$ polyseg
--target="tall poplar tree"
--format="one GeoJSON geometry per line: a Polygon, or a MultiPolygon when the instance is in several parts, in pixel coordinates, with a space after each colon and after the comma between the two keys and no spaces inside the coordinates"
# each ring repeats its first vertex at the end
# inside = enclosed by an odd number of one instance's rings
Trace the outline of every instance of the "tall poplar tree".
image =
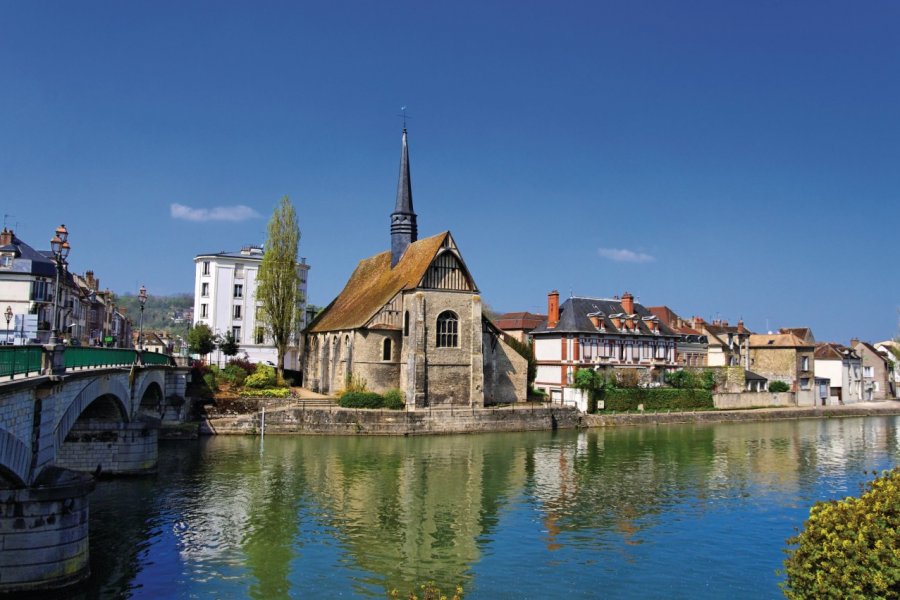
{"type": "Polygon", "coordinates": [[[274,341],[278,357],[277,368],[279,380],[283,378],[284,358],[288,345],[293,341],[292,337],[298,334],[295,329],[300,320],[299,310],[300,278],[297,267],[297,258],[300,233],[295,211],[286,195],[276,208],[268,226],[268,233],[262,261],[257,276],[257,286],[256,298],[262,305],[262,320],[268,333],[274,341]]]}

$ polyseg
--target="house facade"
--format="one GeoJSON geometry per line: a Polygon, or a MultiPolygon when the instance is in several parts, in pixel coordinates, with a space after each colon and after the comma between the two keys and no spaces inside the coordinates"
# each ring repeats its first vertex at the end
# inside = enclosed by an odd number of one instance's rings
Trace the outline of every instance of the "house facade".
{"type": "MultiPolygon", "coordinates": [[[[278,357],[277,350],[260,317],[261,303],[256,297],[258,287],[257,276],[264,254],[262,246],[244,246],[240,251],[201,254],[194,257],[195,277],[193,324],[206,323],[215,335],[223,336],[230,332],[239,345],[239,353],[246,353],[249,361],[276,364],[278,357]]],[[[303,258],[295,264],[300,282],[297,298],[299,321],[297,325],[297,335],[285,353],[283,368],[293,370],[301,369],[302,337],[299,332],[306,326],[306,297],[309,266],[303,258]]]]}
{"type": "Polygon", "coordinates": [[[494,325],[508,335],[520,342],[528,344],[531,340],[530,332],[547,319],[546,315],[535,314],[528,312],[512,312],[499,315],[493,319],[494,325]]]}
{"type": "Polygon", "coordinates": [[[872,344],[854,339],[850,344],[860,357],[862,366],[863,392],[862,390],[863,401],[882,401],[891,398],[889,394],[890,384],[890,370],[885,356],[876,349],[872,344]]]}
{"type": "Polygon", "coordinates": [[[691,327],[699,331],[706,336],[708,344],[707,365],[713,367],[741,366],[750,370],[749,351],[749,340],[752,332],[745,327],[742,320],[732,327],[728,321],[717,319],[709,323],[696,316],[691,323],[691,327]]]}
{"type": "Polygon", "coordinates": [[[770,383],[777,380],[786,383],[795,394],[798,406],[814,406],[816,402],[815,375],[815,345],[802,339],[791,333],[780,334],[751,334],[747,341],[749,363],[752,371],[766,378],[770,383]]]}
{"type": "Polygon", "coordinates": [[[572,386],[576,370],[586,368],[610,371],[630,370],[644,384],[661,381],[665,371],[678,369],[676,358],[679,335],[643,306],[634,302],[634,297],[626,291],[621,298],[570,297],[560,306],[558,291],[548,293],[548,316],[546,321],[532,331],[537,372],[534,387],[545,391],[554,402],[579,405],[584,401],[583,394],[572,386]]]}
{"type": "Polygon", "coordinates": [[[863,386],[861,358],[854,349],[835,343],[817,343],[815,347],[815,362],[814,369],[816,378],[828,380],[828,390],[825,396],[827,405],[851,404],[861,401],[863,386]]]}
{"type": "Polygon", "coordinates": [[[419,241],[416,215],[413,209],[406,129],[401,139],[401,165],[395,209],[391,216],[391,249],[361,260],[342,291],[310,324],[306,331],[304,385],[318,392],[335,394],[352,381],[378,393],[399,388],[409,408],[460,406],[479,407],[493,403],[524,401],[527,393],[527,361],[503,341],[503,335],[483,314],[479,291],[449,230],[419,241]]]}
{"type": "Polygon", "coordinates": [[[682,318],[667,306],[652,306],[646,308],[663,323],[679,334],[679,338],[676,353],[676,363],[682,368],[703,368],[708,366],[708,359],[709,345],[707,336],[693,327],[692,323],[682,318]]]}

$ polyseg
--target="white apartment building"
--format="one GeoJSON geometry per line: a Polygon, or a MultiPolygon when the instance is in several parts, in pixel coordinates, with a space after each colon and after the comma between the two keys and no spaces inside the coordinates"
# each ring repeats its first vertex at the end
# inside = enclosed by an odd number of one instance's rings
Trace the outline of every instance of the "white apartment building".
{"type": "MultiPolygon", "coordinates": [[[[272,340],[259,320],[260,302],[256,301],[257,275],[264,253],[263,248],[258,246],[245,246],[238,252],[222,252],[210,254],[201,254],[195,257],[195,279],[193,324],[206,323],[215,334],[224,336],[230,330],[239,344],[238,357],[246,353],[250,361],[275,364],[277,360],[277,351],[272,340]]],[[[298,302],[300,321],[297,326],[298,335],[295,342],[288,349],[284,358],[284,369],[301,370],[300,331],[306,327],[306,299],[308,266],[303,258],[296,264],[300,280],[300,291],[298,302]]],[[[225,361],[225,357],[214,351],[210,358],[213,363],[225,361]]]]}

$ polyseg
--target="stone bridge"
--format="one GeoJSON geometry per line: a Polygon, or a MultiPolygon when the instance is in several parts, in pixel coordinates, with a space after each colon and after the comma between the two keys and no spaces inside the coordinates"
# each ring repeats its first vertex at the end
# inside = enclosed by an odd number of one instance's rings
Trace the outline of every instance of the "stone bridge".
{"type": "Polygon", "coordinates": [[[157,463],[157,431],[161,419],[181,418],[188,368],[174,366],[168,356],[132,350],[41,346],[0,348],[0,592],[45,589],[67,585],[88,576],[88,495],[93,488],[93,476],[153,473],[157,463]]]}

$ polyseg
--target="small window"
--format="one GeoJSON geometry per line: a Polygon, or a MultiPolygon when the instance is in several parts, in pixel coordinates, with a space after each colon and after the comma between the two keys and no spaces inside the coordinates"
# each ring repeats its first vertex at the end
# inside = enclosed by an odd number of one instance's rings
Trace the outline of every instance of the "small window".
{"type": "Polygon", "coordinates": [[[436,346],[440,348],[443,347],[458,347],[458,318],[456,314],[450,311],[444,311],[437,317],[437,333],[436,346]]]}
{"type": "Polygon", "coordinates": [[[237,278],[243,278],[244,274],[244,265],[242,264],[235,264],[234,269],[234,277],[237,278]]]}
{"type": "Polygon", "coordinates": [[[0,256],[0,268],[9,268],[12,266],[13,256],[9,255],[0,256]]]}
{"type": "Polygon", "coordinates": [[[803,390],[807,390],[811,389],[810,386],[810,379],[808,378],[801,378],[800,381],[800,388],[803,390]]]}
{"type": "Polygon", "coordinates": [[[200,305],[200,316],[203,317],[208,317],[208,304],[204,303],[200,305]]]}
{"type": "Polygon", "coordinates": [[[408,336],[409,334],[409,311],[406,311],[404,317],[404,336],[408,336]]]}
{"type": "Polygon", "coordinates": [[[264,327],[256,327],[255,332],[255,344],[264,344],[264,327]]]}
{"type": "Polygon", "coordinates": [[[208,261],[203,261],[202,266],[202,274],[206,276],[210,275],[210,262],[208,261]]]}
{"type": "Polygon", "coordinates": [[[242,317],[242,309],[241,305],[234,305],[233,308],[233,318],[236,319],[241,319],[242,317]]]}
{"type": "Polygon", "coordinates": [[[809,358],[807,357],[802,357],[801,362],[801,370],[806,371],[810,370],[809,369],[809,358]]]}
{"type": "Polygon", "coordinates": [[[239,342],[241,338],[241,327],[239,326],[236,326],[232,327],[232,333],[234,340],[239,342]]]}
{"type": "Polygon", "coordinates": [[[243,296],[243,285],[241,284],[235,284],[234,287],[234,294],[233,294],[235,298],[242,298],[243,296]]]}
{"type": "Polygon", "coordinates": [[[201,296],[204,297],[208,297],[209,295],[209,282],[205,282],[201,284],[201,296]]]}
{"type": "Polygon", "coordinates": [[[383,355],[382,360],[387,361],[391,360],[392,346],[392,342],[390,338],[385,338],[383,344],[383,355]]]}

